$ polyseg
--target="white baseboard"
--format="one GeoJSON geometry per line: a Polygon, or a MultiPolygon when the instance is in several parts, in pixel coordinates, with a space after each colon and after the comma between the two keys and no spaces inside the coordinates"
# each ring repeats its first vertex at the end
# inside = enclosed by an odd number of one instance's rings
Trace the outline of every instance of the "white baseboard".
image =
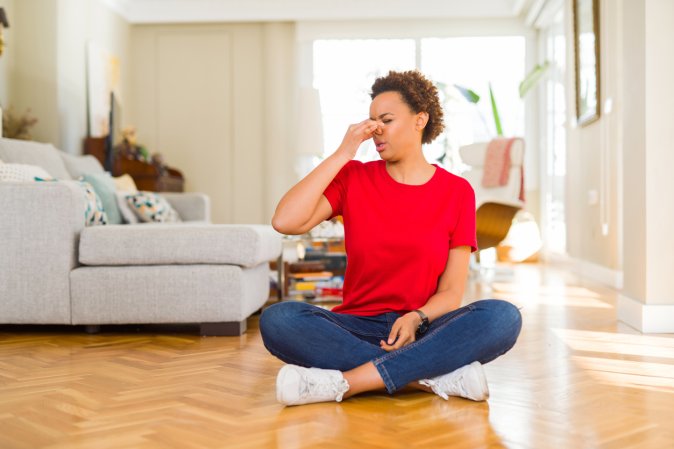
{"type": "Polygon", "coordinates": [[[644,333],[674,333],[674,304],[668,305],[653,305],[645,304],[624,295],[618,295],[617,313],[619,320],[644,333]]]}
{"type": "Polygon", "coordinates": [[[596,264],[582,260],[573,258],[567,255],[563,255],[556,253],[547,253],[545,256],[546,260],[557,263],[568,265],[571,270],[578,275],[589,280],[594,281],[618,290],[622,289],[623,285],[623,275],[622,271],[615,270],[596,264]]]}

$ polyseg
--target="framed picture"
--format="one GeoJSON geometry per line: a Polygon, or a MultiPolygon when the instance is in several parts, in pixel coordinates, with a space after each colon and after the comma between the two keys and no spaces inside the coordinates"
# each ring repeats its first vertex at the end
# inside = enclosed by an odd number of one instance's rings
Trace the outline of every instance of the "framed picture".
{"type": "Polygon", "coordinates": [[[90,40],[87,46],[87,87],[88,109],[88,137],[106,137],[109,133],[110,116],[111,108],[111,93],[114,91],[119,101],[120,67],[119,58],[110,54],[105,48],[90,40]]]}
{"type": "Polygon", "coordinates": [[[573,14],[575,58],[576,104],[577,121],[580,126],[585,126],[597,120],[600,114],[600,74],[599,31],[599,0],[573,0],[573,14]]]}

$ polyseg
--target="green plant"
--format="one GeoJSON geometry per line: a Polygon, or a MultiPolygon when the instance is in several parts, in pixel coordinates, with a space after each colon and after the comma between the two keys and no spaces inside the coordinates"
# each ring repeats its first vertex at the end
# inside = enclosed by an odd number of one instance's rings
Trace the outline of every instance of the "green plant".
{"type": "Polygon", "coordinates": [[[500,117],[496,103],[496,102],[492,88],[491,83],[489,83],[489,89],[490,99],[492,110],[496,131],[498,136],[503,136],[503,132],[500,117]]]}
{"type": "Polygon", "coordinates": [[[519,92],[520,98],[524,98],[525,95],[536,85],[543,75],[549,68],[550,62],[546,60],[542,64],[537,64],[525,77],[522,81],[519,86],[519,92]]]}
{"type": "MultiPolygon", "coordinates": [[[[527,93],[536,86],[546,71],[549,69],[550,63],[546,60],[541,64],[537,64],[525,77],[520,83],[518,88],[520,98],[524,98],[527,93]]],[[[498,136],[504,136],[500,116],[491,83],[489,83],[489,93],[492,112],[496,132],[498,136]]],[[[464,86],[454,85],[454,86],[468,102],[475,104],[479,102],[480,98],[474,91],[464,86]]]]}

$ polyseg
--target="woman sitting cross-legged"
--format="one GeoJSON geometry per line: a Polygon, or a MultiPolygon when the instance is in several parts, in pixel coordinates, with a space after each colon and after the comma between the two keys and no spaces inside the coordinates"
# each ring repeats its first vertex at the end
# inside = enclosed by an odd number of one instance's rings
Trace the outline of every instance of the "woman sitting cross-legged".
{"type": "Polygon", "coordinates": [[[338,149],[284,195],[277,207],[272,222],[275,229],[286,234],[303,234],[322,221],[343,215],[347,258],[343,303],[331,311],[301,302],[281,302],[264,309],[259,322],[265,348],[286,363],[277,376],[277,398],[282,404],[289,405],[341,400],[362,392],[384,388],[391,394],[407,385],[445,397],[459,396],[480,402],[490,396],[482,365],[507,352],[515,343],[521,328],[521,315],[516,307],[503,300],[481,300],[461,307],[471,252],[476,250],[474,193],[468,182],[425,160],[421,144],[431,142],[444,130],[443,115],[436,87],[418,71],[391,72],[373,83],[369,118],[350,127],[338,149]],[[372,137],[381,160],[364,163],[353,160],[361,143],[372,137]]]}

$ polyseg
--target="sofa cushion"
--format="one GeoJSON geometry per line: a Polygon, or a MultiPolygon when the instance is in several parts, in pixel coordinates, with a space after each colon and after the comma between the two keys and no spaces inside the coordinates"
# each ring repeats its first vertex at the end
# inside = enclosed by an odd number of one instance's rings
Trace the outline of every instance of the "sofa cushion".
{"type": "Polygon", "coordinates": [[[88,267],[80,267],[70,272],[72,307],[72,324],[175,323],[227,322],[244,320],[265,304],[269,295],[269,265],[261,264],[255,267],[245,268],[232,265],[196,265],[88,267]]]}
{"type": "Polygon", "coordinates": [[[58,150],[50,144],[45,144],[32,141],[25,141],[13,139],[0,138],[0,158],[6,163],[19,163],[40,166],[50,174],[53,178],[70,180],[72,178],[66,168],[58,150]]]}
{"type": "Polygon", "coordinates": [[[32,165],[10,163],[8,164],[0,162],[0,181],[5,182],[33,182],[37,178],[46,179],[51,177],[45,170],[38,166],[32,165]]]}
{"type": "Polygon", "coordinates": [[[59,154],[63,161],[66,168],[71,176],[76,179],[87,174],[105,173],[105,171],[97,158],[91,155],[75,156],[59,150],[59,154]]]}
{"type": "Polygon", "coordinates": [[[108,226],[84,229],[80,236],[79,261],[85,265],[151,265],[174,264],[231,264],[250,267],[277,258],[281,251],[281,235],[267,225],[229,225],[198,223],[163,224],[151,223],[145,224],[108,226]]]}

